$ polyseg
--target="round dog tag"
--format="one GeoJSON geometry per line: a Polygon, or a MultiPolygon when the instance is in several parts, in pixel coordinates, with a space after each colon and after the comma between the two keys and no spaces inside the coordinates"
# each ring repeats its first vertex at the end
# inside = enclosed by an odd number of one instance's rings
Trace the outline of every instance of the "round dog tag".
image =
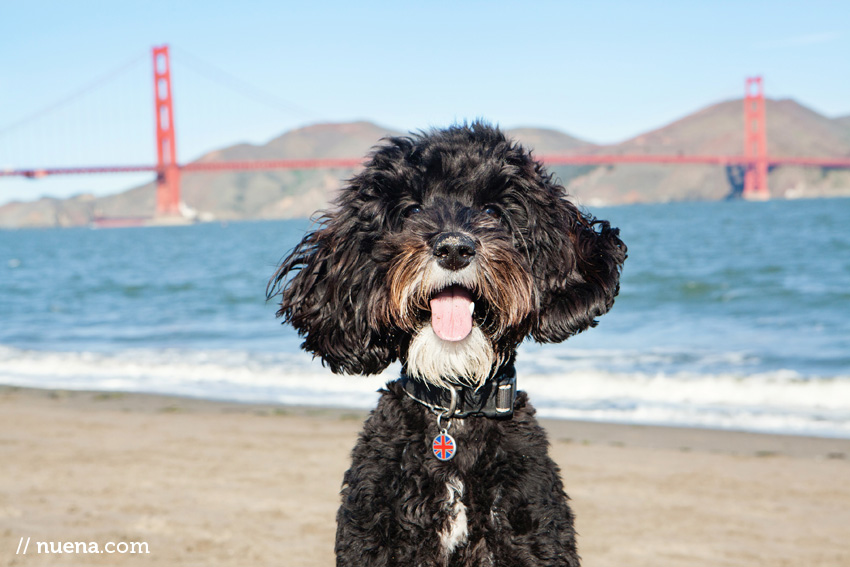
{"type": "Polygon", "coordinates": [[[437,459],[444,461],[452,459],[456,451],[456,444],[454,438],[448,434],[446,429],[443,429],[439,435],[434,440],[432,444],[433,452],[437,459]]]}

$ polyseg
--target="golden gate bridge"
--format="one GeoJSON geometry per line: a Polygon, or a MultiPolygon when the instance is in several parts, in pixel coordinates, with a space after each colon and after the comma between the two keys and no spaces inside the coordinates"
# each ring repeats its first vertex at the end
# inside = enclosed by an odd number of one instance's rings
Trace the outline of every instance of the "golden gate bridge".
{"type": "MultiPolygon", "coordinates": [[[[183,173],[259,170],[346,169],[362,166],[363,158],[289,159],[179,163],[177,159],[171,79],[171,63],[168,45],[152,47],[157,164],[26,168],[0,170],[0,177],[16,176],[37,179],[49,176],[68,175],[151,172],[156,174],[156,216],[171,217],[180,215],[180,180],[183,173]]],[[[748,77],[745,82],[745,94],[743,108],[744,147],[741,155],[623,154],[583,154],[579,153],[543,155],[538,158],[548,165],[674,164],[714,165],[739,168],[743,175],[743,198],[753,200],[765,200],[769,198],[768,171],[770,167],[786,165],[832,168],[850,168],[850,158],[788,157],[776,157],[768,154],[764,91],[762,77],[748,77]]]]}

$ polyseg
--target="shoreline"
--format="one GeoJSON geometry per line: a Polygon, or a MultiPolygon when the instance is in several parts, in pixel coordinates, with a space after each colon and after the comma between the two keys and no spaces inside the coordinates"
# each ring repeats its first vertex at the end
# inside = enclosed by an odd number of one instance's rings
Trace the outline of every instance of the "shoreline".
{"type": "MultiPolygon", "coordinates": [[[[366,411],[213,401],[147,394],[28,389],[0,386],[0,456],[4,462],[0,490],[0,566],[46,566],[58,564],[123,565],[139,560],[132,556],[57,557],[49,555],[15,555],[21,537],[39,541],[146,542],[150,549],[145,565],[221,567],[245,563],[313,567],[332,565],[339,489],[366,411]]],[[[846,528],[850,523],[850,440],[542,419],[575,514],[584,567],[685,567],[805,565],[844,567],[850,563],[846,528]]]]}
{"type": "MultiPolygon", "coordinates": [[[[765,456],[782,455],[798,458],[850,459],[850,438],[803,435],[791,433],[771,433],[732,429],[672,425],[640,424],[561,418],[538,417],[538,421],[549,433],[550,442],[623,445],[652,449],[707,452],[720,454],[765,456]]],[[[306,406],[269,402],[246,402],[235,400],[222,400],[172,394],[157,394],[137,392],[38,388],[0,384],[0,398],[9,394],[18,394],[29,399],[44,399],[63,400],[81,409],[89,409],[120,406],[125,410],[166,411],[220,412],[268,415],[322,416],[340,419],[365,420],[371,410],[333,406],[306,406]]]]}

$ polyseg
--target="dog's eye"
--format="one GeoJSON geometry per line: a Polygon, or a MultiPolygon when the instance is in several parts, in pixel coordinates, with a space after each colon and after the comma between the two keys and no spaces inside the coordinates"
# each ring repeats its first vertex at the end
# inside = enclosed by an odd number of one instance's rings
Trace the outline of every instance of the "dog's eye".
{"type": "Polygon", "coordinates": [[[404,217],[409,217],[413,215],[417,214],[421,212],[421,207],[418,205],[411,205],[405,209],[403,213],[404,217]]]}
{"type": "Polygon", "coordinates": [[[495,219],[500,219],[502,215],[500,210],[494,206],[486,206],[481,210],[485,214],[495,219]]]}

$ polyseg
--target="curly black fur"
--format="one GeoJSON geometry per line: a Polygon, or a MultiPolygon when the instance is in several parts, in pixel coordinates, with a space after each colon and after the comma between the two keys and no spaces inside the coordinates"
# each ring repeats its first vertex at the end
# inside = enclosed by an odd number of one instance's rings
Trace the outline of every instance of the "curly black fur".
{"type": "Polygon", "coordinates": [[[533,417],[534,412],[523,391],[518,396],[512,420],[466,418],[462,432],[452,432],[459,448],[456,458],[444,463],[433,457],[429,445],[438,432],[433,413],[406,396],[395,383],[390,383],[369,419],[353,452],[353,466],[345,473],[336,542],[338,567],[391,566],[493,565],[507,567],[554,565],[578,566],[573,520],[555,463],[549,458],[546,434],[533,417]],[[446,521],[447,483],[458,478],[466,489],[463,499],[468,520],[468,544],[457,549],[448,561],[438,536],[446,521]]]}
{"type": "MultiPolygon", "coordinates": [[[[490,125],[476,123],[411,136],[390,138],[373,152],[364,169],[342,189],[335,206],[284,260],[269,285],[269,297],[280,295],[279,315],[304,337],[302,348],[320,357],[335,373],[376,374],[398,359],[407,372],[409,348],[429,324],[429,299],[444,286],[461,284],[475,297],[473,324],[487,343],[475,352],[490,357],[477,382],[468,377],[437,376],[426,364],[419,377],[436,385],[478,383],[513,363],[516,347],[528,336],[539,342],[559,342],[594,325],[613,305],[626,252],[617,229],[582,212],[565,198],[565,191],[531,154],[490,125]],[[475,250],[468,267],[437,268],[435,243],[447,234],[458,235],[475,250]]],[[[436,461],[428,446],[437,432],[434,415],[390,384],[365,426],[345,480],[336,547],[339,566],[358,565],[578,565],[572,519],[556,466],[548,457],[546,439],[523,393],[518,397],[514,416],[508,420],[473,418],[456,421],[457,456],[450,462],[436,461]],[[466,534],[448,546],[440,537],[463,508],[466,534]],[[451,483],[462,486],[451,503],[451,483]]]]}

